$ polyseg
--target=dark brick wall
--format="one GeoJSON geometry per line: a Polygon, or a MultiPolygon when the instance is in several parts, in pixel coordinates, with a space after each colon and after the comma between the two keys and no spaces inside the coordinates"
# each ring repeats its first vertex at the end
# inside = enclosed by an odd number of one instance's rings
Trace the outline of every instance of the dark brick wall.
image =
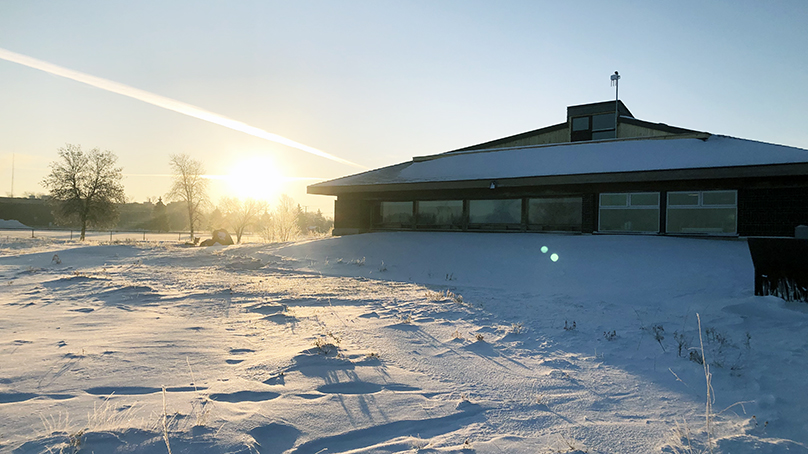
{"type": "Polygon", "coordinates": [[[797,188],[747,188],[738,190],[738,235],[743,236],[784,236],[793,237],[795,227],[799,225],[808,225],[808,188],[799,187],[797,188]]]}
{"type": "Polygon", "coordinates": [[[356,198],[346,198],[341,196],[335,202],[334,229],[360,229],[360,231],[368,231],[370,226],[370,202],[356,198]]]}
{"type": "Polygon", "coordinates": [[[347,228],[359,228],[358,222],[360,217],[359,209],[361,203],[358,199],[346,199],[340,198],[335,201],[334,229],[347,228]]]}
{"type": "Polygon", "coordinates": [[[582,196],[582,233],[592,233],[597,230],[597,211],[598,207],[597,200],[597,194],[591,193],[584,193],[582,196]]]}

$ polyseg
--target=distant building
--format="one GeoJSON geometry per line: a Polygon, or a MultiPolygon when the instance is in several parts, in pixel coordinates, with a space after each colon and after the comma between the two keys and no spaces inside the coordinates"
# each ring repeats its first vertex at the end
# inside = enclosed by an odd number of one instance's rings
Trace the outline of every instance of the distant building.
{"type": "Polygon", "coordinates": [[[808,150],[706,133],[636,119],[622,102],[613,101],[567,107],[566,122],[436,155],[417,157],[407,162],[308,186],[309,194],[336,195],[334,235],[387,230],[612,233],[717,236],[793,236],[796,225],[808,224],[808,150]]]}
{"type": "Polygon", "coordinates": [[[48,227],[53,225],[55,221],[52,212],[52,208],[48,203],[48,198],[29,196],[31,197],[0,197],[0,219],[15,220],[30,227],[48,227]]]}

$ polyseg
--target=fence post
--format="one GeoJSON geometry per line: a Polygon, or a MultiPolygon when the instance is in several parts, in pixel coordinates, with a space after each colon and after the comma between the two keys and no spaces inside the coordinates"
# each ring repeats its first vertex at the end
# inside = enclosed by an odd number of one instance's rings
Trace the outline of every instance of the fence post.
{"type": "Polygon", "coordinates": [[[31,229],[32,232],[31,237],[31,238],[35,238],[34,233],[34,229],[31,229]]]}
{"type": "Polygon", "coordinates": [[[112,230],[110,230],[110,242],[112,242],[112,237],[113,235],[112,230]]]}
{"type": "Polygon", "coordinates": [[[147,240],[146,239],[146,232],[144,229],[143,234],[143,241],[147,240]]]}
{"type": "Polygon", "coordinates": [[[71,242],[73,238],[73,232],[74,231],[70,230],[70,238],[71,242]]]}

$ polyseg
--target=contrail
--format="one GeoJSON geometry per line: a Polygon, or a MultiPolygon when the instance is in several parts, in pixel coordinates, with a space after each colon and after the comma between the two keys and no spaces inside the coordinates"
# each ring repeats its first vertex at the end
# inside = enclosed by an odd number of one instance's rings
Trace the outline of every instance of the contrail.
{"type": "Polygon", "coordinates": [[[203,120],[254,136],[285,145],[318,156],[337,162],[364,169],[366,167],[338,157],[306,145],[246,124],[179,101],[105,79],[65,68],[0,48],[0,59],[12,62],[87,84],[91,86],[136,99],[157,106],[203,120]]]}
{"type": "MultiPolygon", "coordinates": [[[[156,178],[154,177],[163,178],[173,178],[176,176],[172,174],[134,174],[124,173],[123,175],[127,177],[139,177],[156,178]]],[[[323,177],[279,177],[284,181],[322,181],[328,179],[323,177]]],[[[201,177],[214,180],[225,179],[230,178],[230,175],[206,174],[201,177]]]]}

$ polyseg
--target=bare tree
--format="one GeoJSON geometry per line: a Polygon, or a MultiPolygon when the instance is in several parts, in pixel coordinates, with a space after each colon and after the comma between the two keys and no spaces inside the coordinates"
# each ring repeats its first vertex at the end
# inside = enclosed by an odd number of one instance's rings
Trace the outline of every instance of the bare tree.
{"type": "Polygon", "coordinates": [[[259,217],[257,221],[257,229],[259,233],[263,240],[267,242],[271,242],[275,239],[273,214],[267,210],[262,213],[259,217]]]}
{"type": "Polygon", "coordinates": [[[298,222],[299,210],[298,206],[290,196],[283,194],[280,197],[272,220],[275,232],[275,236],[277,240],[282,242],[289,241],[300,235],[300,231],[298,227],[298,222]]]}
{"type": "Polygon", "coordinates": [[[267,210],[268,204],[264,201],[248,198],[243,201],[237,198],[223,198],[220,204],[220,210],[230,226],[232,227],[237,238],[237,243],[240,243],[245,229],[256,224],[262,214],[267,210]]]}
{"type": "Polygon", "coordinates": [[[122,169],[114,166],[118,157],[111,151],[101,151],[97,147],[85,153],[79,145],[66,144],[66,146],[58,149],[60,159],[50,164],[51,172],[41,183],[49,189],[55,208],[55,214],[58,220],[78,223],[81,229],[80,240],[84,241],[87,226],[101,227],[115,222],[118,216],[118,203],[125,203],[125,194],[122,182],[122,169]]]}
{"type": "Polygon", "coordinates": [[[200,222],[202,207],[207,201],[207,180],[204,176],[204,167],[201,162],[193,159],[186,154],[170,155],[170,163],[173,173],[173,183],[167,198],[176,201],[181,201],[186,203],[191,239],[194,238],[195,225],[200,222]]]}

